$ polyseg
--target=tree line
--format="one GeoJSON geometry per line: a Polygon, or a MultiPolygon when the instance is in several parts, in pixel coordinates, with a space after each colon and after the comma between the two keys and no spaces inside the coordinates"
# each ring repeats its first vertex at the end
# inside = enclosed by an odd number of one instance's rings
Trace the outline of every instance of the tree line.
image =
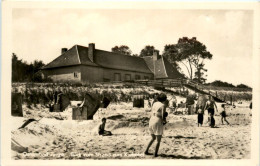
{"type": "Polygon", "coordinates": [[[14,52],[12,55],[12,82],[42,82],[44,81],[42,77],[40,72],[39,72],[42,66],[43,67],[45,64],[40,60],[35,60],[31,63],[29,64],[21,59],[18,59],[17,55],[14,52]]]}
{"type": "MultiPolygon", "coordinates": [[[[180,73],[184,73],[183,72],[180,67],[180,63],[181,64],[186,68],[188,75],[187,77],[192,80],[196,81],[199,83],[205,83],[207,75],[206,76],[207,69],[203,66],[205,66],[205,61],[206,59],[211,60],[213,56],[207,49],[207,47],[202,43],[196,39],[196,37],[189,38],[187,37],[182,37],[184,38],[180,38],[176,44],[169,44],[165,45],[164,49],[161,55],[162,56],[166,58],[180,73]]],[[[122,46],[116,46],[111,49],[112,52],[114,52],[126,55],[139,56],[139,57],[152,56],[154,51],[159,52],[154,46],[150,45],[145,46],[140,52],[140,54],[132,54],[132,52],[129,47],[125,45],[120,45],[122,46]]]]}
{"type": "Polygon", "coordinates": [[[225,87],[234,88],[235,87],[239,88],[252,89],[252,88],[244,84],[240,84],[236,85],[236,86],[230,83],[224,82],[219,80],[215,80],[217,81],[214,81],[210,83],[208,83],[204,84],[210,86],[225,87]]]}

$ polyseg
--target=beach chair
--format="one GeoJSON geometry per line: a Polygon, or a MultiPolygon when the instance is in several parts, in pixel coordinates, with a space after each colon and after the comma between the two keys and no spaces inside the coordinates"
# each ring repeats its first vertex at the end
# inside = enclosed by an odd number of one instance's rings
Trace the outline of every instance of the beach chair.
{"type": "Polygon", "coordinates": [[[73,108],[72,115],[72,119],[75,120],[93,120],[93,117],[95,113],[96,113],[99,108],[101,104],[99,99],[98,98],[98,97],[93,94],[89,94],[87,93],[86,92],[85,97],[82,103],[79,107],[73,108]]]}
{"type": "Polygon", "coordinates": [[[14,116],[23,117],[22,102],[22,97],[21,93],[12,93],[11,96],[11,115],[14,116]]]}

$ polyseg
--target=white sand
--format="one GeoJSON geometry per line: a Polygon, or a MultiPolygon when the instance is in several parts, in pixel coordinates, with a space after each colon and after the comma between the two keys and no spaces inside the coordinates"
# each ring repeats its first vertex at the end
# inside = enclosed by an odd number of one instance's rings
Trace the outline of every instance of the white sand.
{"type": "MultiPolygon", "coordinates": [[[[82,121],[75,121],[71,120],[72,113],[71,108],[61,113],[49,113],[47,108],[37,108],[29,109],[23,106],[24,112],[24,118],[12,117],[12,138],[24,147],[28,147],[29,151],[27,155],[13,151],[12,158],[17,159],[23,158],[30,159],[60,159],[58,158],[67,159],[92,158],[96,159],[113,158],[129,158],[133,159],[142,158],[152,158],[152,156],[144,156],[143,153],[150,138],[148,130],[149,108],[132,108],[132,103],[121,103],[117,104],[112,104],[106,109],[100,109],[94,117],[94,120],[82,121]],[[110,130],[114,135],[105,137],[97,135],[97,129],[103,116],[107,118],[106,130],[110,130]],[[29,118],[33,118],[39,120],[38,122],[33,122],[23,129],[17,129],[29,118]],[[61,117],[65,120],[59,120],[54,117],[61,117]]],[[[215,116],[217,128],[209,128],[205,123],[203,127],[196,127],[197,115],[176,115],[170,114],[166,125],[159,152],[159,158],[190,159],[250,159],[251,125],[251,110],[247,107],[248,103],[227,109],[228,120],[233,126],[221,125],[219,113],[215,116]]],[[[154,145],[150,148],[150,152],[154,152],[154,145]]],[[[204,115],[204,124],[207,119],[204,115]]]]}

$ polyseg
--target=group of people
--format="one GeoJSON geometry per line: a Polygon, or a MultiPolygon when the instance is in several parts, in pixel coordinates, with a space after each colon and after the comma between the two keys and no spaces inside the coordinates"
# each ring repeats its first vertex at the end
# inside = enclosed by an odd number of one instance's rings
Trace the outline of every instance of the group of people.
{"type": "MultiPolygon", "coordinates": [[[[152,153],[149,153],[149,150],[154,141],[156,140],[156,145],[154,154],[154,157],[157,157],[163,132],[163,125],[166,124],[166,116],[168,115],[166,111],[166,107],[167,107],[169,103],[165,94],[161,93],[158,97],[156,102],[153,103],[151,111],[151,117],[149,123],[149,131],[151,135],[151,138],[148,144],[144,153],[147,155],[152,155],[152,153]]],[[[209,96],[209,97],[205,105],[204,110],[208,110],[209,117],[208,121],[210,122],[210,126],[213,127],[215,126],[215,118],[214,120],[215,109],[216,107],[216,111],[218,111],[217,106],[212,96],[209,96]]],[[[226,112],[226,104],[222,104],[221,106],[222,108],[220,115],[221,113],[221,120],[223,125],[223,120],[229,124],[229,123],[226,118],[227,117],[226,112]]],[[[202,107],[200,107],[198,113],[198,121],[201,126],[203,122],[203,115],[204,111],[202,111],[202,107]]]]}
{"type": "MultiPolygon", "coordinates": [[[[204,107],[205,108],[201,108],[204,106],[197,106],[199,107],[197,113],[198,111],[198,127],[203,125],[204,115],[205,110],[209,111],[208,112],[208,122],[210,127],[215,127],[215,117],[214,119],[215,111],[215,107],[217,112],[218,112],[218,109],[216,104],[212,96],[209,96],[209,97],[204,107]]],[[[222,125],[224,120],[228,125],[229,123],[226,118],[227,117],[226,110],[227,106],[226,104],[222,104],[221,107],[221,113],[220,111],[221,118],[222,125]]]]}
{"type": "MultiPolygon", "coordinates": [[[[163,93],[157,95],[151,107],[151,116],[149,122],[149,132],[151,136],[151,138],[148,143],[145,150],[144,154],[147,155],[155,155],[153,156],[157,158],[161,140],[163,134],[164,126],[166,123],[166,118],[168,114],[167,115],[166,108],[168,107],[169,101],[167,100],[167,96],[163,93]],[[150,154],[149,150],[152,145],[156,140],[155,152],[150,154]]],[[[214,127],[215,123],[214,115],[215,113],[215,107],[217,112],[218,110],[217,106],[212,96],[209,96],[209,97],[203,109],[201,105],[198,111],[198,126],[203,124],[203,118],[204,110],[207,110],[209,115],[208,121],[209,121],[211,127],[214,127]]],[[[105,128],[106,118],[102,118],[102,123],[99,127],[99,132],[98,130],[99,135],[108,136],[113,134],[109,131],[106,131],[105,128]]],[[[223,120],[229,124],[229,123],[226,118],[226,105],[222,103],[221,118],[222,123],[223,125],[223,120]]]]}

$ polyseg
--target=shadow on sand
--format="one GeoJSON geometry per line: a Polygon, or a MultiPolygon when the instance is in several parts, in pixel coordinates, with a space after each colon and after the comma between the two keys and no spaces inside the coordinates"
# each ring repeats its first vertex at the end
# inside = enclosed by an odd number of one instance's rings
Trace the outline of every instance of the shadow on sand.
{"type": "Polygon", "coordinates": [[[158,156],[164,158],[179,159],[208,159],[211,157],[209,156],[193,156],[189,157],[180,155],[166,154],[162,154],[158,156]]]}
{"type": "Polygon", "coordinates": [[[122,115],[115,115],[107,117],[107,119],[116,120],[124,118],[124,116],[122,115]]]}
{"type": "Polygon", "coordinates": [[[186,137],[179,135],[175,136],[165,136],[168,138],[183,139],[181,138],[186,139],[196,139],[196,137],[186,137]]]}
{"type": "Polygon", "coordinates": [[[212,128],[221,128],[217,126],[213,126],[215,127],[209,127],[212,128]]]}

